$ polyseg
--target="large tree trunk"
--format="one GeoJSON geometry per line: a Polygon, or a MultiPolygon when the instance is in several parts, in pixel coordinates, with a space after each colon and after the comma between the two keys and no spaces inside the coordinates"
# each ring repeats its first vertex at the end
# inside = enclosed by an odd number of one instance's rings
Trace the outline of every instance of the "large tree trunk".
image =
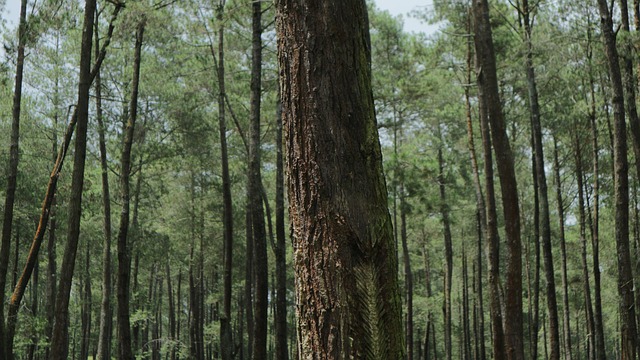
{"type": "Polygon", "coordinates": [[[87,128],[89,112],[89,96],[91,84],[91,51],[92,47],[94,18],[96,7],[96,0],[86,0],[82,38],[82,43],[80,61],[80,73],[77,109],[77,127],[74,158],[74,166],[72,174],[71,195],[69,203],[69,211],[67,245],[65,249],[59,279],[58,291],[56,297],[56,311],[51,349],[51,360],[67,359],[68,347],[69,311],[68,307],[80,230],[80,225],[82,209],[82,198],[87,139],[87,128]]]}
{"type": "Polygon", "coordinates": [[[5,291],[13,224],[13,218],[19,159],[20,116],[21,108],[24,63],[27,26],[26,20],[27,0],[21,0],[20,15],[18,35],[18,52],[16,62],[16,70],[12,112],[12,121],[9,154],[9,160],[7,176],[7,184],[5,197],[2,236],[0,246],[0,360],[11,359],[13,354],[8,353],[13,350],[8,346],[5,331],[4,315],[5,291]]]}
{"type": "Polygon", "coordinates": [[[250,182],[249,199],[251,210],[251,220],[253,232],[255,289],[254,308],[255,319],[253,341],[252,359],[263,360],[267,358],[267,332],[268,310],[268,268],[267,245],[262,194],[260,143],[261,92],[262,56],[262,26],[261,21],[262,11],[261,2],[257,1],[252,4],[253,13],[251,90],[251,119],[249,176],[250,182]]]}
{"type": "Polygon", "coordinates": [[[634,304],[633,281],[629,244],[629,194],[627,148],[623,86],[620,68],[612,17],[606,0],[598,0],[601,18],[601,23],[605,48],[609,66],[611,84],[613,92],[612,102],[614,117],[613,135],[614,151],[615,227],[615,234],[618,264],[618,285],[621,343],[621,360],[636,359],[636,350],[637,335],[634,304]]]}
{"type": "Polygon", "coordinates": [[[384,178],[371,87],[371,57],[366,3],[362,0],[328,1],[278,0],[277,7],[278,54],[286,135],[290,214],[294,235],[294,255],[298,324],[298,346],[300,359],[330,358],[399,359],[404,358],[404,347],[396,252],[384,178]]]}
{"type": "Polygon", "coordinates": [[[475,26],[475,43],[479,69],[478,74],[478,84],[481,88],[486,102],[488,117],[490,124],[491,137],[497,160],[497,166],[500,179],[504,218],[507,250],[507,258],[505,282],[505,314],[504,318],[505,352],[508,359],[524,359],[523,327],[522,322],[522,270],[520,224],[520,212],[519,208],[517,182],[515,176],[513,157],[506,130],[500,97],[496,71],[496,63],[489,17],[489,9],[487,0],[474,0],[475,26]]]}
{"type": "Polygon", "coordinates": [[[118,358],[122,360],[133,360],[131,337],[131,330],[129,316],[129,303],[130,261],[130,247],[128,243],[128,239],[130,216],[130,186],[131,164],[131,152],[138,109],[138,96],[140,76],[141,51],[145,26],[145,20],[141,19],[138,24],[136,32],[136,38],[132,82],[132,90],[129,108],[129,116],[125,124],[123,146],[121,157],[121,164],[120,175],[122,208],[121,209],[117,245],[118,268],[117,275],[117,316],[119,353],[118,358]]]}

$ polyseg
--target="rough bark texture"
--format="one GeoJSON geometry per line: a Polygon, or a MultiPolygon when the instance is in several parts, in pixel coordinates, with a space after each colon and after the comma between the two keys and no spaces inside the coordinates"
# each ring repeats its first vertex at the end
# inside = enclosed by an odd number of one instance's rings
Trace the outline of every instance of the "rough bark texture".
{"type": "Polygon", "coordinates": [[[629,244],[629,194],[627,148],[623,86],[620,68],[612,17],[606,0],[598,0],[605,51],[607,57],[613,94],[612,102],[614,118],[613,132],[614,156],[615,222],[615,234],[617,254],[619,306],[620,319],[621,347],[620,357],[624,360],[636,358],[636,347],[637,337],[634,302],[633,281],[629,244]]]}
{"type": "Polygon", "coordinates": [[[82,206],[82,196],[87,139],[87,128],[89,108],[89,96],[91,84],[91,60],[92,38],[96,0],[86,0],[82,38],[77,113],[77,125],[74,159],[74,166],[72,174],[71,195],[69,203],[69,214],[67,243],[60,272],[58,290],[56,297],[56,310],[51,348],[51,360],[68,359],[69,300],[79,237],[82,206]]]}
{"type": "Polygon", "coordinates": [[[522,322],[522,269],[520,227],[520,215],[518,197],[517,182],[515,176],[513,157],[507,135],[500,97],[496,71],[496,63],[489,17],[489,9],[487,0],[474,0],[475,34],[476,53],[478,61],[478,85],[483,88],[491,134],[492,141],[496,156],[496,162],[500,179],[504,218],[507,250],[507,258],[505,284],[505,315],[504,319],[505,351],[508,359],[524,359],[523,327],[522,322]]]}
{"type": "Polygon", "coordinates": [[[137,105],[140,75],[141,51],[146,20],[142,19],[137,26],[131,96],[129,108],[129,116],[125,125],[123,145],[121,160],[120,178],[122,206],[120,216],[120,223],[118,232],[117,245],[118,268],[117,275],[117,314],[119,353],[118,358],[124,360],[129,360],[133,359],[131,339],[131,330],[129,318],[129,306],[130,260],[130,249],[128,242],[130,215],[130,185],[131,163],[131,152],[138,107],[137,105]]]}
{"type": "Polygon", "coordinates": [[[294,260],[296,279],[296,309],[298,317],[298,348],[300,359],[402,359],[404,355],[403,328],[397,274],[397,258],[383,172],[371,87],[371,56],[366,3],[362,0],[328,1],[278,0],[277,7],[278,54],[280,69],[289,188],[290,218],[293,226],[294,260]]]}

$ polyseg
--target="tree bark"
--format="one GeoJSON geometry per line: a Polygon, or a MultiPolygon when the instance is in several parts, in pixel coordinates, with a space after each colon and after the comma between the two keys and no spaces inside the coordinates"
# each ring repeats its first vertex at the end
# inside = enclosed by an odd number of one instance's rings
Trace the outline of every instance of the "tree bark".
{"type": "Polygon", "coordinates": [[[612,18],[606,0],[598,0],[604,44],[610,72],[610,79],[613,92],[612,102],[614,115],[613,138],[614,149],[615,229],[618,271],[618,282],[621,348],[621,360],[636,359],[636,350],[637,335],[634,304],[633,281],[629,244],[629,194],[627,148],[623,86],[612,18]]]}
{"type": "MultiPolygon", "coordinates": [[[[102,197],[104,217],[103,224],[103,231],[104,237],[103,242],[102,265],[102,297],[101,302],[98,346],[96,355],[97,360],[102,360],[111,359],[112,312],[111,300],[112,288],[111,241],[112,236],[111,229],[111,204],[109,184],[105,132],[102,109],[102,88],[100,72],[97,72],[95,80],[96,102],[96,116],[98,124],[100,158],[102,189],[102,197]]],[[[95,40],[96,56],[98,56],[99,40],[99,27],[98,14],[96,14],[95,27],[95,40]]]]}
{"type": "Polygon", "coordinates": [[[276,141],[276,190],[275,209],[276,221],[275,225],[276,231],[276,252],[275,256],[276,274],[276,308],[275,331],[276,340],[275,353],[275,358],[283,360],[288,360],[287,331],[287,283],[286,244],[285,221],[284,184],[283,143],[282,106],[280,100],[280,91],[277,92],[279,96],[276,115],[277,126],[276,141]]]}
{"type": "Polygon", "coordinates": [[[560,166],[558,152],[557,140],[554,135],[553,141],[554,145],[554,170],[556,186],[556,195],[558,216],[559,236],[562,264],[562,271],[561,275],[562,279],[563,297],[563,327],[565,360],[572,360],[572,347],[570,321],[569,291],[568,289],[567,260],[565,234],[565,223],[564,202],[562,194],[562,185],[560,173],[560,166]]]}
{"type": "Polygon", "coordinates": [[[233,341],[231,325],[232,276],[233,256],[233,213],[230,176],[226,134],[225,101],[225,75],[224,52],[224,24],[223,20],[225,0],[221,0],[218,5],[217,12],[217,19],[219,23],[218,36],[218,54],[217,75],[219,92],[218,97],[218,115],[221,156],[222,177],[224,241],[223,252],[223,287],[224,291],[223,302],[223,312],[220,318],[220,341],[222,360],[231,360],[233,357],[233,341]]]}
{"type": "Polygon", "coordinates": [[[507,249],[507,258],[505,282],[505,320],[504,324],[505,346],[504,350],[508,359],[524,359],[523,327],[522,322],[522,269],[520,227],[520,216],[517,183],[515,176],[513,156],[507,135],[499,92],[496,70],[496,63],[489,17],[489,9],[487,0],[474,0],[475,26],[475,40],[478,63],[478,86],[482,87],[487,107],[488,119],[490,123],[491,138],[496,155],[501,187],[507,249]]]}
{"type": "Polygon", "coordinates": [[[252,60],[251,83],[251,118],[249,176],[250,181],[249,198],[251,209],[251,220],[253,231],[255,288],[254,307],[255,322],[254,327],[252,360],[266,360],[267,352],[268,293],[268,263],[264,213],[262,199],[261,160],[260,140],[261,94],[262,88],[261,84],[262,68],[262,25],[261,21],[262,13],[261,1],[252,2],[252,60]]]}
{"type": "Polygon", "coordinates": [[[5,295],[5,291],[9,260],[13,223],[13,218],[19,159],[20,120],[25,52],[25,48],[27,32],[26,14],[27,8],[27,0],[22,0],[20,8],[20,17],[18,31],[18,50],[16,62],[16,69],[12,113],[12,120],[9,153],[9,159],[7,175],[7,183],[4,206],[2,236],[0,246],[0,360],[8,359],[12,359],[13,355],[8,352],[13,350],[8,346],[5,331],[4,313],[5,295]]]}
{"type": "MultiPolygon", "coordinates": [[[[594,291],[594,317],[596,349],[596,359],[601,360],[606,360],[606,353],[604,337],[602,308],[599,254],[599,158],[599,147],[597,121],[595,89],[595,82],[593,74],[592,58],[593,54],[592,47],[592,43],[591,26],[589,21],[587,28],[587,59],[589,74],[590,106],[589,118],[591,131],[593,171],[593,194],[592,192],[593,202],[592,209],[590,212],[592,220],[591,223],[591,237],[593,257],[594,291]]],[[[608,118],[609,111],[605,112],[608,118]]]]}
{"type": "Polygon", "coordinates": [[[91,74],[91,51],[92,47],[94,18],[96,7],[96,0],[86,0],[85,7],[80,64],[80,74],[77,109],[77,127],[74,158],[74,166],[72,174],[71,195],[69,206],[69,212],[67,245],[65,249],[59,279],[58,291],[56,297],[56,312],[51,349],[51,360],[67,359],[68,350],[69,311],[68,306],[79,237],[82,208],[82,198],[87,139],[87,128],[89,108],[89,96],[92,79],[91,74]]]}
{"type": "Polygon", "coordinates": [[[560,359],[560,346],[559,325],[555,284],[555,276],[552,252],[550,218],[548,194],[543,150],[541,118],[533,57],[532,30],[532,20],[528,0],[522,0],[522,10],[524,21],[526,49],[526,73],[530,107],[534,149],[534,156],[537,170],[536,174],[539,193],[540,217],[540,240],[542,245],[546,285],[547,312],[549,320],[549,335],[550,359],[555,360],[560,359]]]}
{"type": "Polygon", "coordinates": [[[445,351],[447,360],[451,360],[453,347],[452,340],[452,305],[451,301],[452,281],[453,261],[452,238],[450,226],[449,211],[446,197],[446,193],[444,173],[444,162],[441,148],[439,148],[437,153],[439,168],[439,173],[438,178],[440,198],[440,209],[442,220],[444,238],[445,258],[444,291],[444,302],[443,306],[445,329],[444,328],[445,338],[445,351]]]}
{"type": "Polygon", "coordinates": [[[120,181],[122,206],[120,216],[117,244],[118,269],[117,274],[117,322],[118,326],[119,360],[133,360],[133,356],[131,340],[131,329],[129,317],[130,313],[129,308],[130,256],[131,251],[128,242],[130,215],[130,186],[131,164],[131,153],[138,108],[138,97],[140,77],[141,51],[146,22],[144,18],[139,21],[137,26],[132,81],[131,97],[129,107],[129,116],[123,129],[124,137],[121,158],[120,181]]]}
{"type": "Polygon", "coordinates": [[[294,235],[294,256],[298,325],[298,349],[301,360],[321,358],[403,359],[405,350],[397,269],[396,252],[384,178],[371,87],[371,56],[366,3],[361,0],[332,1],[278,0],[277,7],[278,54],[283,105],[287,165],[289,170],[289,196],[290,214],[294,235]]]}

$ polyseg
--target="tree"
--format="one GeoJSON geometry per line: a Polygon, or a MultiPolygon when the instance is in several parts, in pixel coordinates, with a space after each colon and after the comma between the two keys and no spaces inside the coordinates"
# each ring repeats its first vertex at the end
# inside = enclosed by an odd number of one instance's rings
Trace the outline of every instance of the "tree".
{"type": "Polygon", "coordinates": [[[13,355],[4,352],[11,349],[7,346],[4,328],[4,311],[6,279],[9,261],[9,252],[13,223],[14,206],[16,193],[19,158],[20,121],[25,53],[25,46],[27,38],[27,29],[26,16],[27,0],[22,0],[20,8],[20,18],[18,36],[18,52],[16,64],[15,86],[14,91],[12,113],[12,123],[11,132],[9,165],[7,177],[7,184],[4,207],[4,212],[2,232],[0,247],[0,348],[0,360],[6,359],[10,359],[13,355]]]}
{"type": "Polygon", "coordinates": [[[138,98],[140,78],[141,51],[146,21],[143,14],[138,23],[136,31],[135,50],[133,70],[131,95],[129,109],[129,116],[125,124],[123,131],[124,138],[121,159],[120,180],[122,205],[117,243],[118,268],[117,275],[117,312],[119,355],[119,359],[133,359],[130,331],[129,310],[129,290],[131,261],[130,256],[131,251],[128,241],[130,214],[130,197],[131,153],[138,110],[138,98]]]}
{"type": "Polygon", "coordinates": [[[404,355],[403,327],[397,276],[397,261],[390,216],[387,207],[387,192],[382,170],[381,155],[371,89],[371,57],[366,4],[363,0],[333,1],[279,0],[277,4],[277,31],[286,151],[286,162],[288,167],[290,218],[293,227],[298,325],[298,352],[301,359],[326,358],[402,359],[404,355]]]}
{"type": "Polygon", "coordinates": [[[618,271],[618,285],[621,343],[621,359],[636,359],[637,328],[634,305],[633,277],[631,267],[631,261],[629,249],[629,196],[627,146],[623,84],[612,18],[608,5],[606,0],[598,0],[599,9],[601,17],[601,26],[610,75],[611,86],[613,93],[612,101],[614,120],[613,126],[615,221],[615,231],[618,271]]]}
{"type": "Polygon", "coordinates": [[[478,85],[481,89],[487,109],[488,120],[490,124],[491,139],[496,156],[496,161],[500,180],[507,245],[507,261],[505,283],[504,325],[505,345],[504,352],[508,359],[524,359],[524,349],[522,321],[522,269],[520,231],[520,217],[517,182],[515,176],[513,156],[507,135],[497,79],[496,62],[487,0],[473,0],[475,24],[475,43],[478,69],[477,74],[478,85]]]}
{"type": "Polygon", "coordinates": [[[96,0],[86,0],[83,26],[77,108],[77,127],[75,144],[74,163],[72,176],[71,197],[69,204],[68,235],[60,272],[58,290],[56,297],[56,311],[51,348],[51,359],[66,359],[68,354],[69,300],[80,231],[80,223],[82,211],[82,199],[87,141],[87,128],[89,112],[89,96],[92,79],[91,74],[91,53],[93,37],[93,28],[96,5],[96,0]]]}

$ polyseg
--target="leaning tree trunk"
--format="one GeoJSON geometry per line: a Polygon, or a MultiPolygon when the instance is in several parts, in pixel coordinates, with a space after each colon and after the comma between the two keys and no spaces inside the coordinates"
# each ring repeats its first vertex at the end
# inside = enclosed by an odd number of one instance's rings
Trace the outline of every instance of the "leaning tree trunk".
{"type": "Polygon", "coordinates": [[[633,280],[629,244],[629,193],[627,148],[623,84],[620,68],[612,17],[606,0],[598,0],[605,50],[608,61],[613,96],[612,101],[614,117],[613,136],[614,143],[615,235],[617,252],[619,305],[621,346],[621,360],[636,359],[636,352],[637,335],[634,303],[633,280]]]}
{"type": "Polygon", "coordinates": [[[400,359],[404,357],[404,346],[400,296],[397,275],[397,259],[383,170],[371,86],[371,56],[366,3],[362,0],[329,1],[279,0],[277,6],[278,53],[283,107],[287,164],[289,171],[289,204],[294,236],[294,255],[298,324],[298,346],[300,359],[322,358],[400,359]]]}
{"type": "Polygon", "coordinates": [[[13,224],[13,218],[19,159],[19,149],[20,119],[25,51],[27,25],[26,20],[27,0],[22,0],[21,5],[18,35],[18,52],[16,62],[16,70],[12,112],[12,123],[10,140],[9,159],[7,178],[7,184],[4,207],[4,212],[1,241],[0,246],[0,360],[11,359],[14,355],[7,352],[11,351],[6,342],[4,316],[5,291],[13,224]]]}
{"type": "Polygon", "coordinates": [[[77,108],[77,125],[74,159],[74,166],[72,174],[71,195],[69,203],[69,211],[67,245],[65,249],[59,279],[58,291],[56,297],[56,311],[51,348],[51,360],[63,360],[68,358],[69,301],[80,230],[80,224],[82,208],[82,198],[87,139],[87,130],[91,81],[91,56],[93,28],[96,5],[96,0],[86,0],[82,38],[82,43],[80,61],[80,73],[77,108]]]}
{"type": "Polygon", "coordinates": [[[138,95],[140,75],[141,51],[145,26],[145,20],[141,19],[137,25],[132,84],[132,90],[129,108],[129,117],[125,125],[123,147],[121,157],[120,179],[122,204],[117,243],[118,268],[117,275],[117,314],[119,353],[118,358],[122,360],[133,360],[131,338],[131,331],[129,315],[130,249],[128,243],[128,239],[130,215],[130,186],[131,164],[131,152],[138,107],[138,95]]]}
{"type": "Polygon", "coordinates": [[[497,78],[496,63],[489,17],[488,0],[474,0],[475,26],[475,37],[476,51],[479,69],[478,74],[478,84],[483,90],[483,94],[488,110],[492,143],[496,154],[497,164],[501,187],[507,250],[507,258],[505,282],[505,314],[504,318],[505,352],[508,359],[524,359],[524,351],[522,309],[522,269],[520,227],[520,215],[517,184],[515,173],[513,157],[506,131],[497,78]]]}

